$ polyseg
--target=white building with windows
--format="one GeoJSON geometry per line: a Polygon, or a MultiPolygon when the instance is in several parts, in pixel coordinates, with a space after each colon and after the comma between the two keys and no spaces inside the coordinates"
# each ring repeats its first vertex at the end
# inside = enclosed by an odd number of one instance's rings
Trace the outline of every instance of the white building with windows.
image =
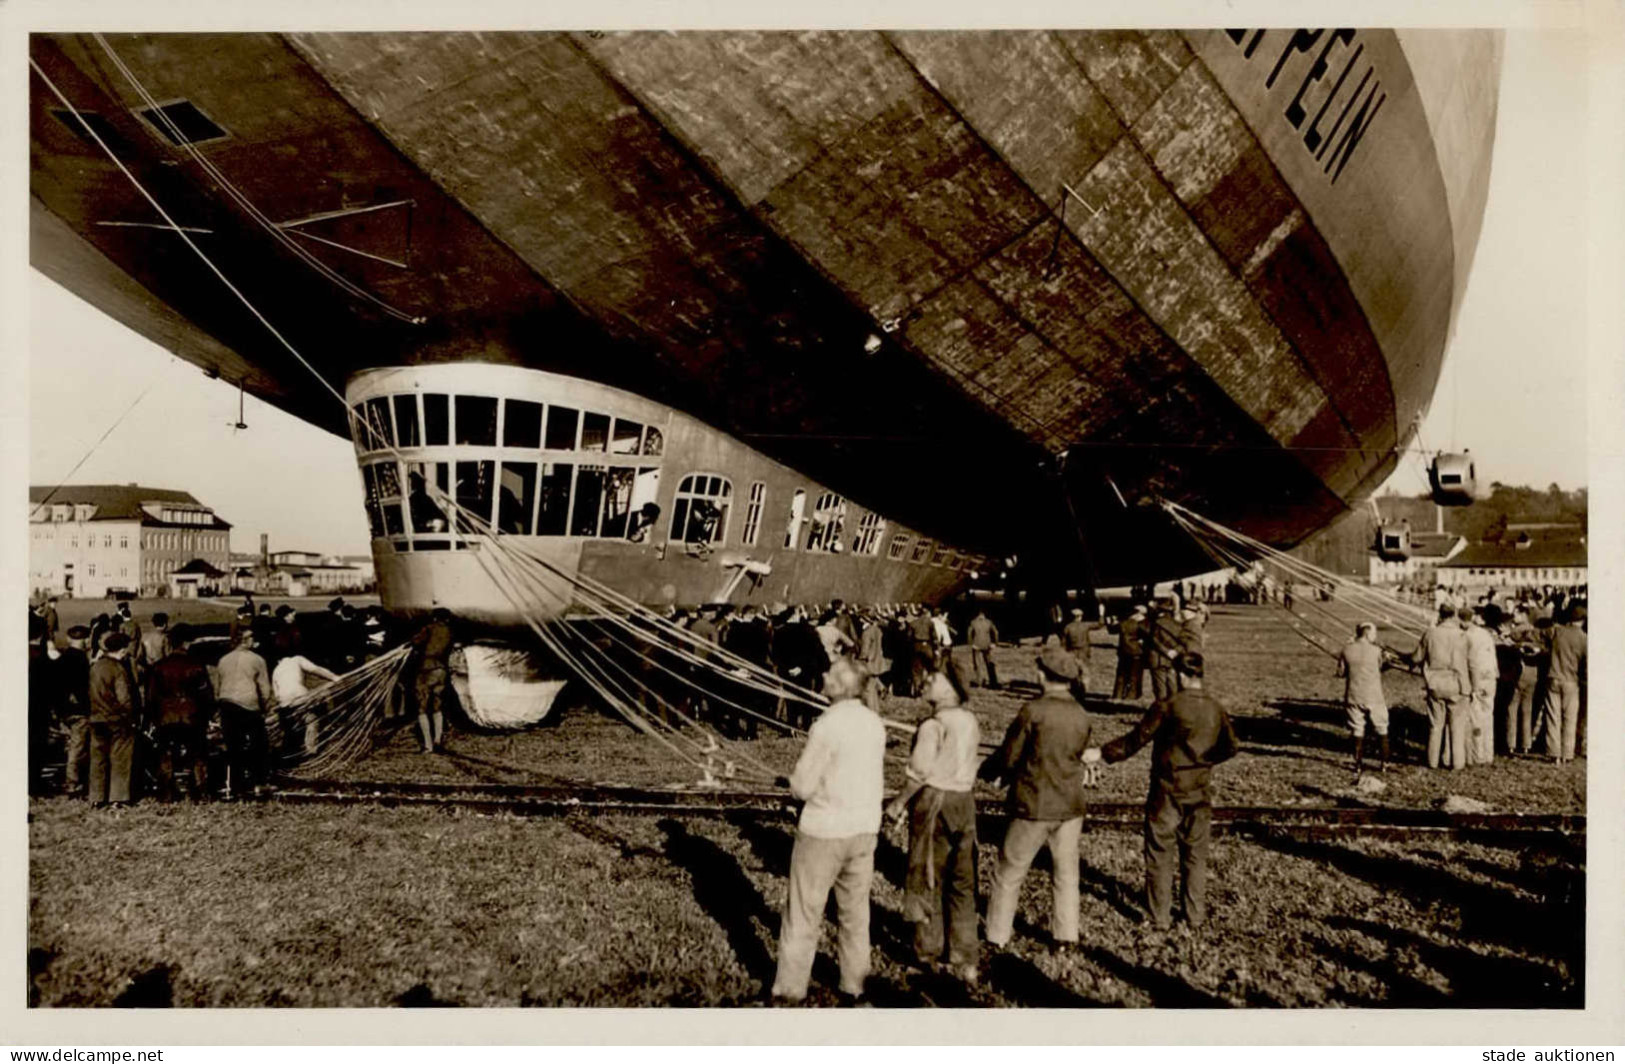
{"type": "Polygon", "coordinates": [[[149,597],[169,593],[172,575],[197,559],[221,571],[228,566],[230,525],[187,492],[128,484],[29,488],[30,588],[32,593],[55,593],[70,597],[102,597],[119,591],[149,597]]]}

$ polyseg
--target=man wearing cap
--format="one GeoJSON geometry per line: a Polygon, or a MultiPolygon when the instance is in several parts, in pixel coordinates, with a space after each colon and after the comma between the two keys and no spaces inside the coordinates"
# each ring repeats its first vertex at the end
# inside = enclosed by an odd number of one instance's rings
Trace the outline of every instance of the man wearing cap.
{"type": "Polygon", "coordinates": [[[1089,762],[1115,763],[1127,759],[1148,742],[1152,743],[1151,772],[1145,824],[1146,894],[1151,924],[1160,931],[1171,926],[1175,849],[1183,880],[1182,896],[1185,921],[1195,929],[1206,920],[1206,888],[1211,817],[1211,769],[1234,755],[1238,747],[1232,724],[1222,704],[1202,690],[1203,660],[1199,653],[1187,653],[1175,661],[1185,689],[1154,703],[1133,730],[1083,756],[1089,762]]]}
{"type": "Polygon", "coordinates": [[[214,693],[207,666],[190,652],[194,631],[186,625],[179,625],[168,635],[172,650],[150,667],[147,681],[148,703],[156,723],[157,793],[162,801],[172,801],[179,797],[178,779],[184,781],[184,788],[193,800],[203,797],[206,790],[207,728],[214,704],[214,693]]]}
{"type": "Polygon", "coordinates": [[[129,638],[122,632],[112,631],[103,640],[103,656],[90,666],[88,677],[90,711],[89,720],[90,772],[89,797],[93,806],[128,805],[131,799],[131,774],[139,716],[136,685],[127,660],[131,646],[129,638]]]}
{"type": "Polygon", "coordinates": [[[1505,742],[1506,753],[1532,754],[1535,729],[1539,712],[1537,694],[1546,657],[1546,648],[1524,609],[1514,611],[1507,637],[1517,656],[1519,666],[1507,711],[1505,742]]]}
{"type": "Polygon", "coordinates": [[[1411,660],[1421,668],[1427,692],[1430,728],[1427,755],[1429,768],[1438,768],[1442,764],[1453,770],[1465,767],[1468,762],[1470,736],[1469,701],[1471,690],[1466,637],[1458,621],[1455,607],[1440,606],[1438,622],[1425,633],[1411,660]]]}
{"type": "Polygon", "coordinates": [[[1078,666],[1080,686],[1085,682],[1090,652],[1090,634],[1094,626],[1086,622],[1084,609],[1074,607],[1070,612],[1070,620],[1062,630],[1061,635],[1064,647],[1074,658],[1078,666]]]}
{"type": "Polygon", "coordinates": [[[1577,605],[1570,609],[1567,623],[1555,625],[1552,632],[1549,687],[1544,708],[1545,752],[1560,764],[1576,757],[1580,705],[1580,685],[1585,674],[1587,657],[1587,635],[1583,628],[1587,615],[1586,607],[1577,605]]]}
{"type": "Polygon", "coordinates": [[[855,998],[861,996],[870,967],[870,897],[876,844],[882,813],[885,734],[881,719],[860,700],[865,678],[859,668],[845,658],[834,661],[824,679],[824,692],[832,702],[809,728],[807,742],[790,777],[780,781],[803,803],[790,861],[788,893],[782,916],[777,969],[771,992],[774,998],[794,1005],[805,997],[829,894],[833,888],[838,908],[837,950],[841,992],[855,998]]]}
{"type": "Polygon", "coordinates": [[[1119,701],[1136,701],[1142,697],[1144,684],[1146,609],[1144,605],[1138,604],[1133,607],[1130,615],[1120,623],[1117,653],[1117,669],[1114,683],[1113,698],[1119,701]]]}
{"type": "Polygon", "coordinates": [[[1354,744],[1354,772],[1356,779],[1362,774],[1364,743],[1367,720],[1380,741],[1381,768],[1386,771],[1390,753],[1388,731],[1389,715],[1381,679],[1382,648],[1377,642],[1376,624],[1361,621],[1356,628],[1355,639],[1344,646],[1339,654],[1337,674],[1345,679],[1344,705],[1354,744]]]}
{"type": "Polygon", "coordinates": [[[267,716],[275,707],[275,697],[265,661],[255,650],[255,639],[251,627],[239,630],[237,646],[221,658],[217,666],[215,695],[225,736],[231,788],[239,794],[262,791],[269,768],[267,716]]]}
{"type": "Polygon", "coordinates": [[[1059,945],[1075,944],[1079,937],[1079,838],[1086,805],[1083,788],[1086,773],[1080,758],[1089,745],[1091,726],[1089,715],[1073,696],[1070,685],[1079,678],[1077,661],[1052,635],[1041,651],[1037,662],[1044,693],[1023,707],[1010,726],[999,749],[982,763],[981,777],[1009,785],[1007,807],[1011,818],[996,867],[987,913],[987,940],[999,948],[1010,941],[1022,884],[1040,848],[1049,847],[1053,871],[1052,938],[1059,945]]]}
{"type": "Polygon", "coordinates": [[[86,649],[91,631],[86,625],[73,625],[67,631],[67,642],[55,664],[58,719],[67,730],[64,787],[69,794],[82,795],[86,792],[89,750],[89,679],[90,661],[86,649]]]}
{"type": "Polygon", "coordinates": [[[126,636],[128,643],[127,660],[133,676],[139,681],[144,675],[145,668],[148,663],[145,654],[142,626],[134,620],[129,603],[121,600],[112,619],[114,630],[126,636]]]}
{"type": "Polygon", "coordinates": [[[1484,616],[1471,608],[1465,606],[1457,612],[1466,638],[1470,688],[1469,711],[1472,733],[1469,749],[1471,764],[1491,764],[1494,758],[1494,697],[1500,670],[1496,655],[1496,642],[1486,625],[1484,616]]]}
{"type": "Polygon", "coordinates": [[[985,610],[979,609],[967,627],[967,640],[971,653],[972,685],[996,689],[1000,686],[991,654],[999,638],[997,626],[986,616],[985,610]]]}

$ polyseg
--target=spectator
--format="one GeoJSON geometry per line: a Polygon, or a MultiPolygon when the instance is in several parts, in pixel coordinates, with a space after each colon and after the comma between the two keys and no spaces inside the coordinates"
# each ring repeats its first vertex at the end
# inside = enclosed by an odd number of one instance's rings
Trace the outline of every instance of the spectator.
{"type": "Polygon", "coordinates": [[[1143,695],[1143,682],[1146,651],[1145,640],[1147,611],[1144,605],[1135,605],[1129,616],[1120,623],[1117,653],[1117,667],[1112,698],[1119,701],[1138,701],[1143,695]]]}
{"type": "Polygon", "coordinates": [[[66,730],[64,790],[69,794],[84,796],[88,783],[89,731],[89,680],[90,660],[86,649],[91,630],[85,625],[73,625],[67,631],[67,643],[55,664],[58,719],[66,730]]]}
{"type": "Polygon", "coordinates": [[[104,655],[90,666],[88,679],[90,707],[90,772],[89,795],[92,806],[125,806],[131,802],[131,778],[140,711],[135,682],[127,660],[132,643],[123,632],[112,631],[103,640],[104,655]]]}
{"type": "Polygon", "coordinates": [[[1499,676],[1499,665],[1496,658],[1495,639],[1486,626],[1483,614],[1465,606],[1457,612],[1466,638],[1470,691],[1469,711],[1471,724],[1470,764],[1491,764],[1494,758],[1493,709],[1496,684],[1499,676]]]}
{"type": "Polygon", "coordinates": [[[931,675],[924,695],[935,711],[917,730],[904,788],[888,806],[887,812],[899,825],[907,811],[911,814],[903,915],[915,926],[914,947],[918,962],[927,968],[942,960],[967,984],[978,981],[976,809],[973,794],[979,758],[980,731],[975,717],[963,707],[968,696],[948,671],[931,675]]]}
{"type": "Polygon", "coordinates": [[[1455,607],[1440,606],[1438,622],[1425,633],[1410,661],[1421,667],[1427,692],[1430,728],[1426,763],[1433,769],[1445,765],[1453,770],[1463,768],[1469,763],[1471,682],[1468,665],[1466,636],[1458,622],[1455,607]]]}
{"type": "Polygon", "coordinates": [[[267,718],[276,705],[266,661],[255,651],[255,638],[251,629],[246,627],[239,631],[237,645],[219,660],[216,670],[216,698],[226,742],[229,774],[228,794],[234,789],[240,794],[263,793],[269,769],[269,745],[267,718]]]}
{"type": "Polygon", "coordinates": [[[1077,679],[1077,662],[1053,635],[1043,648],[1037,661],[1044,692],[1022,708],[1009,728],[999,749],[982,764],[981,776],[1009,784],[1008,807],[1011,818],[995,873],[987,917],[987,938],[991,945],[1003,948],[1010,939],[1022,884],[1040,848],[1049,847],[1053,872],[1053,903],[1052,936],[1059,946],[1077,943],[1079,935],[1079,838],[1086,805],[1083,792],[1084,767],[1079,759],[1089,744],[1091,729],[1089,714],[1073,698],[1070,685],[1077,679]]]}
{"type": "Polygon", "coordinates": [[[1580,684],[1586,672],[1587,635],[1583,628],[1587,615],[1585,607],[1575,606],[1569,611],[1567,623],[1554,626],[1551,643],[1550,685],[1544,707],[1545,752],[1560,764],[1573,759],[1577,752],[1580,699],[1580,684]]]}
{"type": "Polygon", "coordinates": [[[992,651],[1000,639],[997,627],[986,615],[986,611],[979,608],[968,627],[967,632],[972,668],[972,685],[999,689],[996,669],[992,659],[992,651]]]}
{"type": "Polygon", "coordinates": [[[1145,826],[1146,892],[1150,921],[1156,930],[1166,930],[1171,926],[1175,847],[1181,874],[1184,918],[1193,929],[1205,924],[1213,767],[1235,755],[1237,744],[1232,724],[1222,704],[1202,690],[1203,658],[1194,652],[1177,659],[1184,689],[1165,701],[1155,702],[1132,731],[1085,755],[1086,760],[1116,763],[1129,757],[1148,742],[1153,744],[1145,826]]]}
{"type": "Polygon", "coordinates": [[[186,781],[185,789],[193,800],[201,798],[207,789],[207,730],[213,708],[214,694],[207,666],[191,652],[192,630],[181,624],[168,636],[171,650],[151,666],[148,677],[148,703],[156,726],[157,792],[162,801],[173,801],[179,794],[177,779],[186,781]]]}
{"type": "Polygon", "coordinates": [[[883,793],[884,728],[879,717],[859,700],[864,678],[852,662],[841,660],[832,665],[825,679],[825,692],[831,702],[810,729],[807,742],[790,778],[782,781],[803,803],[790,862],[788,893],[781,926],[778,965],[772,989],[772,997],[794,1004],[806,995],[826,903],[833,887],[838,909],[837,949],[842,993],[861,998],[870,965],[869,897],[883,793]]]}

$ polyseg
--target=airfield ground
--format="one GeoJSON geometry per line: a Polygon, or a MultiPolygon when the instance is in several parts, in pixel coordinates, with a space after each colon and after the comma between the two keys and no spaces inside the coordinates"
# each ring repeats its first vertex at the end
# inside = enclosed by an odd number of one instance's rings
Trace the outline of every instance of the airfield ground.
{"type": "MultiPolygon", "coordinates": [[[[449,808],[145,804],[110,814],[59,798],[31,804],[30,1002],[40,1005],[738,1005],[758,1003],[770,978],[792,833],[786,821],[622,816],[526,818],[449,808]]],[[[900,900],[904,855],[894,842],[882,840],[874,896],[875,973],[870,993],[876,1005],[1312,1005],[1578,1007],[1583,1000],[1584,856],[1563,839],[1525,846],[1425,836],[1396,840],[1220,836],[1214,841],[1213,920],[1196,938],[1147,936],[1138,920],[1140,841],[1133,831],[1095,831],[1084,839],[1083,948],[1061,956],[1048,949],[1048,875],[1030,877],[1013,950],[988,959],[985,982],[971,993],[910,967],[900,900]]],[[[1289,631],[1274,608],[1219,607],[1207,639],[1210,688],[1233,709],[1244,752],[1219,771],[1219,805],[1329,806],[1352,802],[1347,739],[1328,660],[1289,631]]],[[[693,784],[693,774],[623,723],[574,706],[537,728],[513,735],[454,733],[443,756],[422,756],[403,729],[341,774],[356,782],[693,784]]],[[[1414,680],[1392,675],[1397,758],[1373,804],[1429,808],[1450,794],[1476,799],[1495,811],[1584,813],[1585,760],[1560,768],[1536,759],[1507,759],[1454,774],[1417,765],[1426,726],[1414,680]]],[[[1146,753],[1107,771],[1101,801],[1135,801],[1145,794],[1146,753]]],[[[976,692],[985,737],[996,740],[1022,700],[1016,692],[976,692]]],[[[1108,739],[1131,726],[1137,707],[1092,702],[1096,725],[1108,739]]],[[[1005,648],[998,657],[1007,679],[1031,679],[1031,649],[1005,648]]],[[[756,756],[789,767],[797,741],[763,737],[756,756]]],[[[1107,688],[1113,656],[1101,632],[1088,686],[1107,688]]],[[[827,934],[813,1002],[831,1002],[827,934]]],[[[894,700],[888,713],[915,720],[923,707],[894,700]]],[[[981,875],[987,884],[995,850],[984,844],[981,875]]]]}

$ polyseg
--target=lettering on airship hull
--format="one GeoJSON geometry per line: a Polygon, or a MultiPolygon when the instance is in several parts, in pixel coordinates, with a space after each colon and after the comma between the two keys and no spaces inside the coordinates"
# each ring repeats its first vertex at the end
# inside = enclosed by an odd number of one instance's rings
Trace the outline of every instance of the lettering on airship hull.
{"type": "MultiPolygon", "coordinates": [[[[1356,30],[1350,28],[1293,30],[1284,40],[1265,79],[1265,88],[1281,95],[1296,82],[1296,87],[1282,111],[1286,120],[1302,134],[1301,143],[1334,185],[1375,121],[1388,96],[1356,30]],[[1340,63],[1339,73],[1328,81],[1327,74],[1340,63]],[[1298,70],[1311,55],[1313,59],[1299,76],[1298,70]]],[[[1253,61],[1270,30],[1226,29],[1225,34],[1253,61]]],[[[1272,50],[1262,49],[1267,58],[1272,50]]]]}

